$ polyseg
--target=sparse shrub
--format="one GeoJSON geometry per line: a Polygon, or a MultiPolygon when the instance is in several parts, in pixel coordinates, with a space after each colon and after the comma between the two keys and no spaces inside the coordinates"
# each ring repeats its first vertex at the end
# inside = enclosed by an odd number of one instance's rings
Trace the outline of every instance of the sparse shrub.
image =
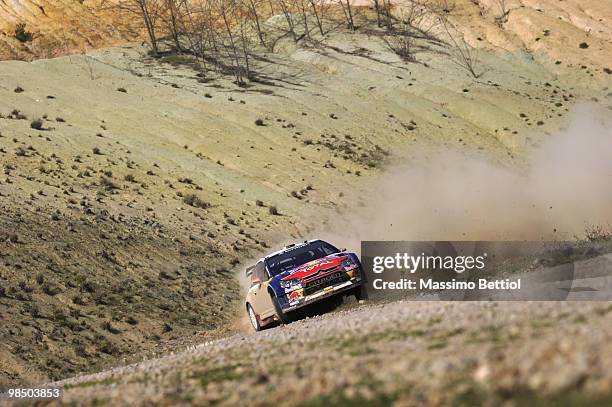
{"type": "Polygon", "coordinates": [[[581,49],[585,49],[589,48],[589,44],[585,42],[583,42],[579,44],[579,48],[581,49]]]}
{"type": "Polygon", "coordinates": [[[118,347],[107,339],[103,338],[100,342],[99,349],[102,352],[111,355],[115,355],[120,353],[120,351],[118,347]]]}
{"type": "Polygon", "coordinates": [[[107,190],[114,190],[119,189],[119,186],[116,184],[110,179],[106,177],[101,177],[100,182],[101,186],[102,186],[107,190]]]}
{"type": "Polygon", "coordinates": [[[39,130],[43,130],[43,120],[41,119],[35,119],[37,120],[33,120],[30,124],[30,127],[33,129],[39,130]]]}
{"type": "Polygon", "coordinates": [[[587,241],[595,242],[608,241],[612,240],[612,229],[608,228],[604,228],[603,226],[599,225],[587,226],[585,230],[585,237],[587,241]]]}
{"type": "Polygon", "coordinates": [[[22,87],[18,86],[14,89],[15,94],[16,93],[20,93],[24,92],[24,89],[22,87]]]}
{"type": "Polygon", "coordinates": [[[56,117],[56,122],[64,123],[65,121],[64,119],[60,117],[56,117]]]}
{"type": "Polygon", "coordinates": [[[127,174],[126,176],[125,174],[124,180],[130,182],[135,182],[135,177],[131,174],[127,174]]]}
{"type": "Polygon", "coordinates": [[[86,305],[86,302],[83,297],[79,295],[75,295],[72,299],[72,302],[77,305],[82,305],[80,306],[86,305]]]}
{"type": "Polygon", "coordinates": [[[276,206],[273,205],[269,207],[269,213],[272,215],[280,215],[280,214],[276,206]]]}
{"type": "Polygon", "coordinates": [[[113,334],[117,334],[120,333],[120,330],[113,326],[111,322],[112,321],[105,321],[103,324],[103,328],[107,331],[113,334]]]}
{"type": "Polygon", "coordinates": [[[98,155],[102,155],[101,149],[98,147],[94,147],[92,150],[93,154],[98,155]]]}
{"type": "Polygon", "coordinates": [[[93,293],[96,291],[96,287],[95,283],[92,282],[87,280],[88,281],[84,281],[81,287],[82,290],[89,293],[93,293]]]}
{"type": "Polygon", "coordinates": [[[20,112],[21,111],[17,109],[13,109],[11,112],[11,116],[13,119],[22,120],[26,120],[27,118],[27,116],[20,112]]]}
{"type": "Polygon", "coordinates": [[[194,194],[188,194],[183,198],[183,202],[188,205],[194,207],[204,209],[209,208],[211,205],[207,202],[204,201],[196,195],[194,194]]]}
{"type": "Polygon", "coordinates": [[[25,292],[28,293],[34,292],[33,291],[33,287],[29,286],[26,281],[20,281],[19,284],[20,289],[25,292]]]}
{"type": "Polygon", "coordinates": [[[32,41],[33,37],[32,33],[27,31],[26,28],[26,24],[22,22],[23,23],[18,23],[15,28],[15,37],[21,42],[27,42],[32,41]]]}
{"type": "Polygon", "coordinates": [[[61,292],[61,288],[57,285],[53,283],[49,282],[48,282],[44,284],[43,284],[42,288],[44,293],[51,296],[55,296],[61,292]]]}
{"type": "Polygon", "coordinates": [[[117,88],[117,90],[118,92],[127,93],[127,90],[125,88],[121,87],[119,88],[117,88]]]}
{"type": "Polygon", "coordinates": [[[39,307],[37,304],[33,304],[30,308],[29,313],[30,311],[30,315],[34,318],[38,318],[41,316],[41,312],[39,307]]]}
{"type": "Polygon", "coordinates": [[[173,276],[168,272],[164,270],[161,270],[158,275],[160,279],[173,279],[173,276]]]}
{"type": "Polygon", "coordinates": [[[260,200],[256,200],[256,206],[260,207],[264,207],[265,206],[264,202],[260,200]]]}
{"type": "Polygon", "coordinates": [[[263,120],[259,118],[255,120],[255,124],[258,126],[265,126],[265,124],[263,120]]]}

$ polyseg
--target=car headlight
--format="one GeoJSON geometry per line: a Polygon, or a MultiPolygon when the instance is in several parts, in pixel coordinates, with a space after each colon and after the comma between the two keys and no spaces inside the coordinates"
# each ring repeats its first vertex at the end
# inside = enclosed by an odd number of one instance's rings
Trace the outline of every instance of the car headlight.
{"type": "Polygon", "coordinates": [[[299,279],[291,279],[289,280],[281,280],[280,282],[280,286],[285,289],[288,289],[294,287],[296,288],[301,287],[301,283],[299,279]]]}
{"type": "Polygon", "coordinates": [[[354,261],[349,257],[346,258],[346,259],[342,261],[341,266],[345,268],[354,268],[356,265],[354,261]]]}

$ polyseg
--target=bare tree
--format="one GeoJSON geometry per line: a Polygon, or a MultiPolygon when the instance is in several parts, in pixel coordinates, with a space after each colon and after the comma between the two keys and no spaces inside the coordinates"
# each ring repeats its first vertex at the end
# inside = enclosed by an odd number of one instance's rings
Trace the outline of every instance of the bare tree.
{"type": "Polygon", "coordinates": [[[166,6],[164,0],[121,0],[117,2],[107,0],[103,3],[102,8],[112,8],[138,16],[142,19],[144,25],[147,31],[151,48],[151,53],[156,57],[159,53],[159,44],[157,32],[159,20],[166,6]]]}
{"type": "Polygon", "coordinates": [[[421,0],[407,0],[400,9],[400,22],[405,25],[409,26],[423,34],[428,35],[433,29],[439,25],[439,17],[441,14],[440,4],[435,1],[421,0]]]}
{"type": "Polygon", "coordinates": [[[440,23],[450,40],[452,48],[450,55],[451,59],[454,63],[468,72],[476,79],[482,76],[484,72],[480,66],[480,61],[478,53],[478,49],[471,46],[464,40],[455,38],[458,31],[446,18],[440,16],[440,23]]]}
{"type": "Polygon", "coordinates": [[[295,1],[295,5],[302,17],[302,23],[304,27],[304,34],[309,40],[310,38],[310,30],[308,22],[309,17],[308,0],[293,0],[295,1]]]}
{"type": "Polygon", "coordinates": [[[356,28],[354,23],[353,12],[352,6],[353,0],[339,0],[341,6],[344,13],[348,28],[352,30],[356,28]]]}
{"type": "Polygon", "coordinates": [[[247,3],[247,7],[249,11],[249,16],[255,24],[256,31],[261,45],[267,47],[264,39],[264,35],[261,27],[260,20],[260,13],[258,10],[261,8],[263,8],[261,0],[245,0],[247,3]]]}
{"type": "Polygon", "coordinates": [[[414,61],[413,51],[414,35],[413,37],[412,27],[405,15],[403,11],[400,11],[400,15],[398,17],[398,23],[393,26],[389,31],[389,35],[384,38],[384,40],[388,47],[405,61],[414,61]]]}
{"type": "Polygon", "coordinates": [[[325,35],[323,25],[323,20],[326,8],[328,7],[329,3],[327,0],[308,0],[313,15],[315,19],[315,22],[318,28],[321,35],[325,35]]]}
{"type": "Polygon", "coordinates": [[[174,43],[176,50],[180,52],[182,49],[180,42],[180,37],[181,33],[179,32],[178,23],[179,18],[180,20],[179,11],[179,5],[178,0],[165,0],[164,8],[165,8],[161,14],[161,18],[165,26],[169,32],[174,43]]]}
{"type": "Polygon", "coordinates": [[[381,18],[382,10],[380,2],[380,0],[373,0],[374,6],[376,12],[377,24],[378,27],[381,27],[381,18]]]}
{"type": "Polygon", "coordinates": [[[224,47],[228,50],[228,55],[232,61],[234,66],[233,72],[236,79],[236,83],[240,85],[244,84],[243,73],[241,62],[241,58],[239,54],[240,46],[234,32],[234,28],[236,25],[240,25],[241,21],[239,14],[238,4],[236,0],[217,0],[217,10],[225,29],[225,33],[227,40],[223,42],[224,47]]]}
{"type": "Polygon", "coordinates": [[[503,18],[507,15],[509,11],[507,8],[507,4],[506,0],[495,0],[495,1],[499,8],[501,13],[501,17],[503,18]]]}
{"type": "Polygon", "coordinates": [[[295,43],[298,39],[297,34],[295,30],[295,25],[293,20],[291,3],[287,0],[277,0],[288,26],[288,30],[292,37],[295,43]]]}

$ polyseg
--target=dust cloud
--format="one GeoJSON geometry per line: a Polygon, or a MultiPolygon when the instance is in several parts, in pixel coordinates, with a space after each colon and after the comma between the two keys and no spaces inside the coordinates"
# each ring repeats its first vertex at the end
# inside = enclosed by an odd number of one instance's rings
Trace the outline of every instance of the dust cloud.
{"type": "Polygon", "coordinates": [[[389,169],[369,192],[360,196],[365,207],[353,209],[328,224],[326,231],[343,231],[339,233],[322,232],[319,236],[358,251],[361,240],[572,240],[583,236],[586,228],[597,225],[607,228],[612,224],[612,126],[605,122],[606,114],[588,106],[576,107],[567,129],[549,137],[532,152],[528,166],[520,169],[504,167],[480,158],[471,157],[456,151],[433,152],[424,150],[421,158],[389,169]]]}

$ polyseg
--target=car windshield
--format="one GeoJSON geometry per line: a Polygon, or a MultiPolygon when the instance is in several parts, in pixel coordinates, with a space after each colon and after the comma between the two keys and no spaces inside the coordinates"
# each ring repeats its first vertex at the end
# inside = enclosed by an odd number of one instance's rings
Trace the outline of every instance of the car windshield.
{"type": "Polygon", "coordinates": [[[316,241],[309,244],[289,251],[284,253],[278,254],[267,259],[267,265],[272,277],[284,272],[309,262],[329,255],[333,253],[337,253],[338,249],[328,243],[321,241],[316,241]]]}

